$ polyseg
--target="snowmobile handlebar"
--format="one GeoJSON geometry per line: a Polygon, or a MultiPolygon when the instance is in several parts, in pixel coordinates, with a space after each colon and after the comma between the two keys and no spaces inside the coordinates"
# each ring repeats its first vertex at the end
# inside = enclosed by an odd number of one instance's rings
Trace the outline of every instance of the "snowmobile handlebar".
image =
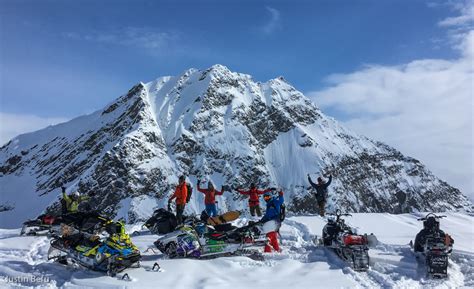
{"type": "Polygon", "coordinates": [[[433,213],[428,213],[425,217],[419,218],[418,217],[417,221],[425,221],[430,217],[434,217],[436,219],[446,218],[448,216],[444,215],[437,215],[433,213]]]}
{"type": "Polygon", "coordinates": [[[329,213],[326,215],[330,215],[338,217],[341,216],[352,216],[351,214],[347,213],[342,213],[338,208],[335,213],[329,213]]]}

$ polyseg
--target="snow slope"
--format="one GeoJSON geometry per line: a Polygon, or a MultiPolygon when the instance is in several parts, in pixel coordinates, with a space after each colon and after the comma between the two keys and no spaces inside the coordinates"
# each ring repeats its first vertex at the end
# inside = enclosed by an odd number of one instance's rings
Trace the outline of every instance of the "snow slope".
{"type": "MultiPolygon", "coordinates": [[[[435,288],[474,287],[474,231],[474,217],[459,213],[448,213],[448,218],[442,221],[441,228],[452,235],[455,240],[454,252],[450,261],[449,276],[446,280],[433,280],[425,278],[424,272],[410,251],[408,244],[419,230],[421,225],[416,219],[422,214],[408,214],[398,215],[369,213],[355,215],[346,219],[349,224],[359,227],[360,232],[375,233],[382,244],[370,250],[371,268],[367,273],[358,273],[349,268],[330,251],[315,245],[312,240],[320,234],[324,223],[323,219],[317,216],[301,216],[288,218],[281,229],[283,254],[265,254],[265,261],[256,261],[243,257],[229,257],[209,260],[176,259],[171,261],[158,252],[147,250],[158,237],[146,234],[132,238],[144,255],[141,268],[126,270],[132,281],[120,281],[121,273],[116,279],[79,268],[67,268],[46,260],[46,255],[49,245],[46,237],[18,237],[19,229],[0,230],[0,286],[7,288],[21,288],[37,285],[41,288],[225,288],[435,288]],[[47,276],[51,282],[47,283],[7,283],[5,277],[32,276],[47,276]],[[150,269],[156,261],[164,271],[154,273],[150,269]]],[[[237,222],[244,223],[245,219],[237,222]]]]}

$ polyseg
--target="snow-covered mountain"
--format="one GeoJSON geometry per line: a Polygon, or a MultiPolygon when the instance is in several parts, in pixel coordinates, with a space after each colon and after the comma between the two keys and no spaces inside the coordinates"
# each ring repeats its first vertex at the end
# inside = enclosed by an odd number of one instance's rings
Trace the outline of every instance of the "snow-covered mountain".
{"type": "MultiPolygon", "coordinates": [[[[33,217],[58,199],[61,184],[66,184],[68,191],[97,192],[92,201],[94,207],[112,215],[125,215],[132,221],[148,217],[155,207],[164,205],[180,174],[186,174],[191,182],[210,179],[219,187],[224,184],[245,188],[253,181],[261,187],[276,186],[284,189],[289,210],[295,212],[315,212],[315,201],[306,178],[308,172],[314,180],[318,173],[331,173],[334,179],[330,189],[330,209],[336,207],[355,212],[378,212],[472,210],[472,204],[460,191],[433,175],[424,165],[388,146],[352,132],[321,112],[318,107],[281,77],[262,83],[256,82],[248,75],[232,72],[222,65],[216,65],[204,71],[192,69],[177,77],[162,77],[148,83],[140,83],[102,110],[39,131],[18,136],[0,148],[0,172],[1,204],[6,211],[0,214],[0,227],[18,226],[26,217],[33,217]]],[[[219,200],[220,209],[245,209],[248,202],[235,192],[226,192],[219,200]]],[[[203,210],[203,195],[195,191],[187,212],[203,210]]]]}

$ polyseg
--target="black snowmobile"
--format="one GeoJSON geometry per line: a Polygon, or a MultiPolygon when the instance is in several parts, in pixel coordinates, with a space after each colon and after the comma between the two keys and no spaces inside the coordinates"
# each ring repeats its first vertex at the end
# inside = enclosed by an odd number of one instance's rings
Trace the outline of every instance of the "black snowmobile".
{"type": "Polygon", "coordinates": [[[447,276],[448,261],[450,253],[452,252],[452,248],[454,241],[450,235],[442,231],[439,226],[439,220],[447,216],[442,215],[436,215],[433,213],[429,213],[425,217],[417,219],[419,221],[423,221],[423,228],[416,236],[413,250],[417,255],[424,258],[427,269],[428,276],[436,278],[446,278],[447,276]]]}
{"type": "Polygon", "coordinates": [[[58,231],[62,220],[61,216],[57,216],[50,214],[42,214],[35,219],[31,219],[24,222],[20,235],[31,236],[44,236],[50,234],[51,231],[58,231]]]}
{"type": "Polygon", "coordinates": [[[356,233],[354,229],[344,223],[346,222],[340,217],[345,216],[351,216],[350,214],[344,213],[344,214],[338,209],[335,214],[328,214],[328,222],[324,227],[322,233],[322,245],[333,250],[337,255],[345,261],[356,271],[365,271],[369,269],[368,240],[367,235],[360,235],[356,233]]]}
{"type": "Polygon", "coordinates": [[[88,233],[93,234],[103,231],[107,223],[112,222],[107,218],[102,216],[95,212],[75,212],[59,215],[47,214],[43,214],[34,219],[24,222],[20,235],[32,236],[61,235],[63,230],[75,230],[88,233]]]}
{"type": "Polygon", "coordinates": [[[98,236],[76,231],[71,234],[60,236],[53,236],[50,249],[48,253],[48,259],[53,259],[60,263],[65,264],[71,262],[93,270],[105,272],[110,276],[114,276],[127,268],[140,266],[140,260],[141,256],[139,250],[131,241],[128,235],[124,233],[123,225],[119,222],[108,223],[105,229],[108,235],[105,239],[98,236]]]}
{"type": "Polygon", "coordinates": [[[175,230],[177,226],[177,219],[175,215],[171,212],[163,208],[161,208],[154,211],[152,216],[147,220],[143,226],[149,229],[151,233],[156,234],[166,234],[171,232],[175,230]]]}

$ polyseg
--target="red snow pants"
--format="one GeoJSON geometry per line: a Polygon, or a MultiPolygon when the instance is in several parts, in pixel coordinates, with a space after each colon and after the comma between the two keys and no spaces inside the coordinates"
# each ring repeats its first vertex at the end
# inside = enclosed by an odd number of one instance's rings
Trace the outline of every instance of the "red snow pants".
{"type": "Polygon", "coordinates": [[[275,251],[280,252],[280,250],[277,236],[277,232],[273,231],[266,234],[267,240],[267,242],[264,249],[264,252],[268,253],[272,252],[272,246],[275,251]]]}

